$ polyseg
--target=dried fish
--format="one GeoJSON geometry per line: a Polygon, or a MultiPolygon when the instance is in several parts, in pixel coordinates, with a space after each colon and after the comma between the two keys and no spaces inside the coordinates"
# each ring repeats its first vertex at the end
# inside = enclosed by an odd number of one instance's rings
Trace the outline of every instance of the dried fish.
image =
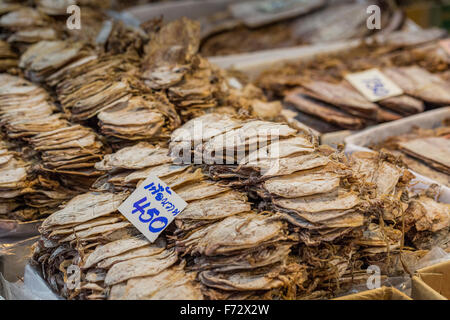
{"type": "Polygon", "coordinates": [[[382,71],[397,84],[408,94],[424,101],[428,103],[440,105],[445,105],[450,103],[450,88],[448,84],[438,76],[434,75],[423,69],[416,66],[410,66],[412,67],[392,68],[387,68],[382,71]]]}
{"type": "Polygon", "coordinates": [[[288,104],[292,104],[296,108],[301,111],[318,117],[326,121],[337,125],[340,127],[350,129],[358,129],[364,127],[364,119],[356,118],[347,114],[336,109],[333,109],[332,105],[326,105],[322,102],[310,97],[303,95],[295,93],[291,93],[290,95],[286,96],[284,101],[288,104]]]}
{"type": "Polygon", "coordinates": [[[400,157],[412,170],[441,182],[446,185],[449,185],[448,176],[449,172],[448,153],[448,141],[447,137],[448,133],[448,125],[434,129],[429,129],[413,128],[410,132],[400,135],[391,137],[376,145],[371,146],[372,149],[379,150],[388,150],[400,157]]]}

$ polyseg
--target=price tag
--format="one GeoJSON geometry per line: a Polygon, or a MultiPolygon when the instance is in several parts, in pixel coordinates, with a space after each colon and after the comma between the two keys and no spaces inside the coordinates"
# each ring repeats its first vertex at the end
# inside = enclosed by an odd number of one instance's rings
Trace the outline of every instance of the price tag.
{"type": "Polygon", "coordinates": [[[439,43],[441,47],[445,50],[448,55],[450,55],[450,38],[446,38],[448,39],[441,40],[439,43]]]}
{"type": "Polygon", "coordinates": [[[403,90],[399,87],[392,81],[383,74],[380,70],[376,69],[370,69],[365,71],[346,75],[345,78],[362,94],[370,101],[373,102],[381,100],[386,98],[403,94],[403,90]]]}
{"type": "Polygon", "coordinates": [[[188,204],[155,175],[150,175],[119,207],[118,210],[146,237],[150,242],[154,242],[162,231],[173,221],[175,217],[183,211],[188,204]]]}

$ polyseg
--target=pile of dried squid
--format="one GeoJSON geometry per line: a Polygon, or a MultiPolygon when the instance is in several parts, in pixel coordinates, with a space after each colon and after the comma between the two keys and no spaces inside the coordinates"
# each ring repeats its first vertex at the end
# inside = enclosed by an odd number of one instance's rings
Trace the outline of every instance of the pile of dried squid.
{"type": "Polygon", "coordinates": [[[0,214],[20,220],[30,220],[52,213],[40,227],[41,237],[34,247],[32,262],[40,268],[45,279],[56,292],[68,299],[295,299],[330,298],[365,280],[365,268],[376,261],[383,266],[383,275],[404,274],[401,258],[418,259],[432,245],[447,247],[450,206],[435,201],[428,193],[411,200],[407,188],[411,175],[399,160],[385,153],[358,153],[349,158],[325,146],[319,146],[310,132],[294,129],[283,123],[267,121],[276,117],[281,104],[267,101],[261,90],[249,84],[243,88],[235,87],[224,72],[199,55],[199,25],[184,18],[164,25],[156,21],[143,25],[139,30],[115,23],[106,38],[99,42],[93,40],[104,27],[95,17],[90,32],[59,35],[48,21],[58,22],[48,1],[40,1],[41,10],[16,4],[7,4],[0,13],[0,25],[10,34],[1,48],[2,68],[9,73],[0,74],[0,122],[2,129],[0,172],[5,179],[0,182],[0,214]],[[149,243],[116,209],[150,173],[158,176],[188,202],[188,206],[154,243],[149,243]],[[221,162],[179,163],[179,151],[185,150],[189,161],[199,154],[222,155],[221,162]],[[72,286],[70,271],[73,265],[80,269],[80,284],[72,286]],[[221,152],[228,148],[246,150],[244,158],[221,152]],[[195,136],[195,121],[202,125],[202,137],[195,136]],[[428,241],[430,233],[440,235],[431,245],[428,241]],[[402,225],[414,237],[404,238],[402,225]],[[43,32],[33,33],[31,29],[37,27],[43,32]]]}

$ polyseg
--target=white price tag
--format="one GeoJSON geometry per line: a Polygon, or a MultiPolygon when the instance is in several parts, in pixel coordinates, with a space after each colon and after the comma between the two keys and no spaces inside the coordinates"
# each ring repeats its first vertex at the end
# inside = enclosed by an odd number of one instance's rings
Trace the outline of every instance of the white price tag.
{"type": "Polygon", "coordinates": [[[391,80],[384,75],[380,70],[374,68],[361,72],[349,74],[348,73],[345,77],[354,87],[370,101],[373,102],[381,100],[386,98],[403,94],[403,90],[399,87],[391,80]]]}
{"type": "Polygon", "coordinates": [[[140,184],[138,188],[119,206],[118,210],[151,242],[154,242],[162,231],[173,221],[175,217],[183,211],[188,204],[155,175],[150,175],[144,182],[140,184]]]}
{"type": "Polygon", "coordinates": [[[439,43],[441,47],[445,50],[448,55],[450,55],[450,38],[446,38],[448,39],[441,40],[439,43]]]}

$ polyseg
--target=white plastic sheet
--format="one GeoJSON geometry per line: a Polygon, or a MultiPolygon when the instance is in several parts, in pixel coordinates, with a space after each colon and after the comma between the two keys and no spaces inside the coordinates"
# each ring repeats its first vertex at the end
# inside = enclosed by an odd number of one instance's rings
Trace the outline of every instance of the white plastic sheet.
{"type": "Polygon", "coordinates": [[[25,268],[24,281],[24,289],[30,293],[34,300],[64,300],[55,293],[53,291],[48,285],[42,277],[39,271],[28,263],[25,268]]]}

